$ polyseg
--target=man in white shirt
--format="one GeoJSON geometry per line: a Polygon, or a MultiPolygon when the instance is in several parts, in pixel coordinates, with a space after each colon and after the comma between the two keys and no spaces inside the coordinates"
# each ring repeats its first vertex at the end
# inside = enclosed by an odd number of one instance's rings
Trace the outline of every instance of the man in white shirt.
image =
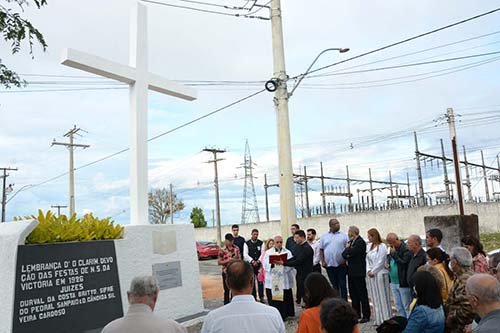
{"type": "Polygon", "coordinates": [[[307,240],[314,252],[313,261],[313,272],[316,272],[321,273],[321,265],[320,260],[321,262],[320,249],[320,242],[315,239],[317,234],[315,229],[311,228],[307,230],[307,240]]]}
{"type": "Polygon", "coordinates": [[[227,284],[231,291],[233,296],[231,303],[210,312],[205,319],[202,329],[202,333],[224,333],[228,332],[255,333],[253,332],[285,333],[285,327],[278,310],[272,307],[256,302],[252,295],[254,274],[252,266],[247,262],[240,260],[236,260],[228,265],[227,270],[227,284]]]}
{"type": "Polygon", "coordinates": [[[145,333],[186,333],[186,329],[174,321],[165,319],[155,315],[153,312],[158,298],[159,288],[157,280],[151,276],[138,276],[133,279],[128,292],[129,309],[127,313],[124,317],[117,319],[105,326],[102,333],[134,333],[138,332],[145,333]]]}

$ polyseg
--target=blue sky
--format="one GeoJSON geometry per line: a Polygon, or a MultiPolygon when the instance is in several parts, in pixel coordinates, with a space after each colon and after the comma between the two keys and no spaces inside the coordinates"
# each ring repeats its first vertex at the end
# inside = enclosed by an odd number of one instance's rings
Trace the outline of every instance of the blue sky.
{"type": "MultiPolygon", "coordinates": [[[[327,176],[343,176],[346,164],[351,165],[351,177],[367,178],[371,166],[374,178],[386,180],[391,169],[395,180],[403,181],[409,171],[412,184],[415,176],[412,130],[443,115],[448,107],[454,107],[460,115],[459,143],[472,148],[485,147],[486,163],[493,163],[500,146],[497,119],[473,120],[493,116],[500,108],[498,96],[500,81],[498,61],[450,74],[415,82],[381,86],[376,85],[432,76],[423,73],[443,74],[445,69],[495,59],[493,56],[398,69],[306,79],[290,101],[290,118],[293,149],[294,171],[307,164],[310,174],[319,174],[319,162],[323,160],[327,176]],[[363,137],[390,133],[404,129],[404,136],[374,144],[363,144],[363,137]],[[408,76],[412,78],[378,82],[408,76]]],[[[249,141],[256,167],[255,174],[260,216],[264,219],[263,176],[267,172],[270,183],[277,181],[276,124],[271,93],[264,94],[152,142],[149,146],[150,187],[162,187],[172,183],[187,207],[175,220],[185,223],[193,206],[202,206],[209,220],[214,203],[212,166],[205,163],[211,156],[201,151],[206,145],[229,149],[220,165],[222,223],[240,222],[244,172],[237,168],[243,160],[245,140],[249,141]]],[[[18,189],[29,184],[36,184],[68,171],[68,152],[62,147],[49,147],[52,139],[62,140],[62,135],[75,124],[88,131],[78,142],[92,145],[89,149],[76,151],[75,166],[80,166],[127,147],[129,143],[128,93],[126,89],[113,90],[21,92],[0,90],[0,165],[19,167],[8,179],[18,189]]],[[[348,47],[352,50],[347,54],[327,53],[317,63],[318,67],[499,7],[500,1],[426,1],[412,2],[390,1],[336,1],[318,0],[312,4],[301,1],[283,2],[284,28],[287,69],[290,76],[302,73],[321,50],[331,47],[348,47]]],[[[176,80],[233,80],[242,81],[267,80],[273,75],[270,22],[205,14],[149,4],[149,67],[151,71],[176,80]]],[[[59,64],[63,47],[71,47],[124,63],[128,57],[128,18],[131,0],[73,2],[54,0],[40,11],[29,8],[25,11],[45,35],[49,48],[45,53],[36,47],[34,60],[25,52],[10,57],[6,43],[0,44],[3,62],[24,75],[55,75],[59,77],[25,76],[32,84],[24,90],[46,90],[81,87],[71,82],[87,80],[102,88],[101,78],[83,79],[60,76],[91,76],[59,64]]],[[[351,71],[500,51],[499,13],[317,73],[322,74],[341,69],[351,71]],[[463,40],[475,39],[425,52],[351,69],[347,68],[463,40]]],[[[99,216],[113,215],[119,223],[128,224],[128,153],[76,171],[76,204],[78,212],[92,211],[99,216]]],[[[200,88],[198,101],[187,102],[150,92],[149,107],[149,134],[154,136],[260,89],[260,87],[232,87],[200,88]]],[[[7,217],[28,214],[58,204],[67,204],[67,176],[21,191],[8,204],[7,217]]],[[[421,151],[440,154],[439,138],[444,138],[449,152],[447,127],[442,124],[419,133],[421,151]]],[[[425,168],[427,190],[443,189],[440,170],[425,168]]],[[[270,189],[271,219],[279,216],[278,189],[270,189]]],[[[472,172],[475,195],[485,195],[478,173],[472,172]]],[[[317,191],[311,194],[311,204],[318,205],[321,199],[317,191]]],[[[479,151],[470,151],[468,159],[480,162],[479,151]]],[[[246,1],[221,1],[217,2],[243,5],[246,1]]],[[[319,183],[312,181],[311,188],[319,190],[319,183]]]]}

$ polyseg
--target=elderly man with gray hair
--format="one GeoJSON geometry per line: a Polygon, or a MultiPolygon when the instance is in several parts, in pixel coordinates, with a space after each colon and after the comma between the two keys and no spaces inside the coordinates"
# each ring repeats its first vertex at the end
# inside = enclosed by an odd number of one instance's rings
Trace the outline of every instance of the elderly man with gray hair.
{"type": "Polygon", "coordinates": [[[482,318],[478,325],[474,330],[475,333],[491,333],[499,331],[500,323],[500,282],[492,276],[487,274],[477,274],[468,279],[466,286],[467,295],[470,303],[475,312],[482,318]]]}
{"type": "Polygon", "coordinates": [[[471,324],[475,316],[475,313],[472,308],[466,293],[466,285],[468,280],[473,274],[471,269],[472,263],[472,257],[470,252],[464,247],[456,247],[452,249],[450,257],[450,266],[455,275],[452,289],[449,294],[448,298],[445,305],[446,321],[446,332],[457,333],[462,333],[467,325],[471,324]]]}
{"type": "Polygon", "coordinates": [[[129,309],[127,313],[124,317],[117,319],[105,326],[102,333],[130,333],[134,332],[149,333],[186,333],[186,329],[174,321],[162,318],[153,314],[154,309],[158,298],[159,288],[157,280],[153,276],[146,275],[135,277],[132,281],[128,293],[129,309]]]}

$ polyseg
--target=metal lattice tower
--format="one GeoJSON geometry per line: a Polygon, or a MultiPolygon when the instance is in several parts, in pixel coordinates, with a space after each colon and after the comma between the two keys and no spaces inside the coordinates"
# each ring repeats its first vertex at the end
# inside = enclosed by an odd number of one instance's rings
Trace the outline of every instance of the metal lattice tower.
{"type": "Polygon", "coordinates": [[[244,163],[240,165],[245,170],[245,178],[243,195],[242,206],[242,211],[241,224],[250,223],[260,222],[258,207],[254,184],[253,170],[255,165],[252,161],[248,140],[246,140],[244,163]]]}

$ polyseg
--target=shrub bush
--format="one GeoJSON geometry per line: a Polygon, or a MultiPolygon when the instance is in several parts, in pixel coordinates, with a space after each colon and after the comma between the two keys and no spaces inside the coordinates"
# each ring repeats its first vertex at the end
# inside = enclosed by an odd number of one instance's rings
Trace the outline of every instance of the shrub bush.
{"type": "Polygon", "coordinates": [[[41,244],[78,241],[106,240],[123,238],[123,227],[119,225],[115,225],[113,220],[109,218],[100,219],[95,217],[91,214],[87,214],[78,219],[75,213],[69,218],[65,215],[56,216],[53,212],[49,210],[45,214],[39,209],[37,217],[36,215],[15,218],[15,220],[35,219],[39,221],[38,225],[26,239],[26,244],[41,244]]]}

